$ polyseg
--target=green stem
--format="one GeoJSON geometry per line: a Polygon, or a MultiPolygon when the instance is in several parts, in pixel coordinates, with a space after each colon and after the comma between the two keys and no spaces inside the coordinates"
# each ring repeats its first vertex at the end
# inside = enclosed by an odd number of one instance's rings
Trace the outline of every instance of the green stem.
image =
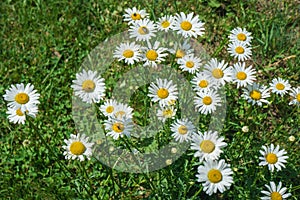
{"type": "MultiPolygon", "coordinates": [[[[63,169],[62,171],[65,176],[65,177],[70,178],[66,173],[65,170],[66,170],[71,174],[73,173],[71,172],[70,172],[66,165],[62,162],[61,161],[58,157],[57,155],[45,140],[42,136],[42,135],[39,134],[39,131],[35,124],[32,122],[30,117],[28,115],[27,118],[30,125],[34,130],[35,134],[40,138],[42,142],[54,157],[58,158],[56,159],[58,164],[61,169],[63,169]]],[[[78,195],[79,194],[82,198],[81,193],[77,188],[78,187],[74,187],[78,195]]]]}

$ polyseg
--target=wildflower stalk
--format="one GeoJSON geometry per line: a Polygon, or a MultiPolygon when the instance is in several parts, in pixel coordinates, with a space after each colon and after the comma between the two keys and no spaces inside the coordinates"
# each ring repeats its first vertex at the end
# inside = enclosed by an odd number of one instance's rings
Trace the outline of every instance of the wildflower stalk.
{"type": "MultiPolygon", "coordinates": [[[[65,177],[69,178],[69,177],[66,172],[67,171],[71,174],[72,174],[64,163],[59,159],[57,155],[45,140],[41,134],[40,134],[39,130],[35,124],[31,121],[32,119],[28,117],[27,120],[32,128],[34,129],[34,132],[37,137],[41,139],[42,142],[50,152],[55,157],[57,161],[57,163],[62,170],[62,171],[65,176],[65,177]]],[[[76,188],[78,187],[74,187],[76,191],[81,197],[82,199],[81,192],[76,188]]]]}
{"type": "MultiPolygon", "coordinates": [[[[124,143],[127,149],[132,153],[134,161],[137,163],[135,164],[139,164],[139,162],[133,153],[132,148],[131,150],[130,143],[128,142],[129,141],[121,137],[121,139],[124,143]]],[[[148,174],[144,173],[143,174],[145,178],[149,184],[151,188],[153,191],[157,191],[156,187],[155,187],[150,179],[148,174]]],[[[158,199],[156,195],[155,197],[157,199],[158,199]]]]}
{"type": "Polygon", "coordinates": [[[80,168],[81,173],[83,173],[86,180],[86,182],[88,182],[90,190],[89,188],[89,190],[85,188],[87,187],[84,185],[84,187],[86,191],[90,196],[91,197],[92,197],[94,193],[93,188],[91,183],[91,179],[89,178],[87,173],[84,167],[82,162],[78,161],[77,163],[79,170],[80,168]]]}

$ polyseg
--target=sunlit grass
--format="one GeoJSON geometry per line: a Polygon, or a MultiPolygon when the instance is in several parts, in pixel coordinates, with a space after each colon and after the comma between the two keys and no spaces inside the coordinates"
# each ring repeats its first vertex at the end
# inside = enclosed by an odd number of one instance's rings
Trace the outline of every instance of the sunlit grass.
{"type": "MultiPolygon", "coordinates": [[[[257,69],[258,82],[268,85],[274,77],[286,78],[294,87],[299,86],[300,54],[300,5],[293,1],[273,1],[269,2],[257,0],[244,1],[150,1],[123,1],[119,3],[110,0],[83,2],[78,0],[72,1],[52,1],[47,3],[33,0],[25,1],[7,1],[0,3],[1,48],[0,79],[0,91],[1,97],[11,84],[24,83],[32,83],[41,95],[38,115],[34,122],[43,138],[54,150],[58,158],[50,152],[27,121],[24,126],[8,123],[6,112],[6,102],[0,97],[0,116],[2,123],[0,130],[1,165],[0,197],[6,199],[73,199],[77,198],[90,199],[218,199],[259,199],[266,183],[282,181],[292,194],[291,199],[299,199],[299,170],[300,166],[299,145],[299,107],[287,105],[291,99],[287,96],[282,98],[273,94],[269,98],[271,105],[262,107],[252,106],[241,98],[241,91],[236,90],[234,85],[226,85],[227,112],[222,134],[228,144],[221,157],[231,164],[234,174],[234,183],[228,191],[208,197],[202,190],[201,184],[197,182],[195,176],[199,162],[193,155],[195,151],[189,150],[170,165],[160,170],[152,172],[147,175],[124,173],[113,170],[92,158],[92,161],[82,163],[65,160],[63,154],[63,140],[76,132],[72,114],[72,94],[71,85],[84,59],[94,47],[107,38],[127,29],[127,24],[122,21],[125,8],[136,6],[149,12],[150,18],[154,20],[166,14],[185,13],[195,12],[205,24],[205,35],[198,40],[210,55],[226,61],[232,64],[232,59],[226,51],[229,31],[238,26],[247,28],[253,34],[252,65],[257,69]],[[271,174],[266,167],[258,166],[261,146],[270,143],[278,144],[288,152],[289,159],[285,169],[271,174]],[[66,173],[62,172],[58,159],[69,168],[66,173]],[[249,132],[242,132],[243,126],[249,126],[249,132]],[[289,136],[294,136],[296,141],[290,141],[289,136]]],[[[140,88],[131,99],[131,105],[137,111],[134,115],[137,124],[145,125],[150,122],[142,117],[147,114],[145,107],[151,104],[149,99],[140,99],[148,92],[146,86],[140,88]]],[[[106,82],[108,98],[116,84],[115,79],[121,77],[124,67],[115,62],[104,75],[106,82]]],[[[204,116],[198,126],[201,131],[206,131],[210,116],[204,116]]],[[[154,141],[141,141],[140,146],[159,145],[154,141]]]]}

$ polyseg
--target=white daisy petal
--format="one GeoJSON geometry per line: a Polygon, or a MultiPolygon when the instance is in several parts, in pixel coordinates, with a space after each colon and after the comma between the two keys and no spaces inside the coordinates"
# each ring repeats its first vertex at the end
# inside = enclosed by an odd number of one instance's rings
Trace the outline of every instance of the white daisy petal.
{"type": "Polygon", "coordinates": [[[231,67],[227,67],[228,63],[225,63],[225,61],[223,59],[220,63],[217,59],[213,58],[204,66],[204,73],[210,76],[213,81],[215,81],[215,84],[224,86],[227,83],[225,82],[230,82],[232,79],[232,71],[231,67]]]}
{"type": "Polygon", "coordinates": [[[89,103],[98,103],[105,95],[105,86],[104,79],[99,76],[97,76],[97,72],[89,70],[88,71],[84,70],[82,70],[82,72],[76,74],[76,78],[73,82],[72,86],[71,86],[74,90],[76,96],[80,97],[84,102],[89,103]]]}
{"type": "Polygon", "coordinates": [[[201,66],[201,60],[200,58],[193,55],[194,54],[188,54],[190,55],[186,55],[181,58],[177,60],[178,65],[179,63],[179,68],[180,68],[184,71],[186,71],[192,74],[193,74],[197,71],[198,71],[201,66]]]}
{"type": "Polygon", "coordinates": [[[170,129],[171,127],[172,135],[175,139],[175,141],[179,141],[181,143],[189,140],[191,135],[195,132],[195,126],[187,119],[177,119],[176,121],[172,123],[170,129]]]}
{"type": "Polygon", "coordinates": [[[181,34],[184,38],[191,37],[197,38],[197,36],[202,36],[204,33],[204,23],[203,23],[199,20],[199,16],[197,15],[194,16],[194,13],[191,13],[187,15],[185,13],[181,12],[180,14],[176,14],[174,28],[175,31],[178,31],[178,34],[181,34]]]}
{"type": "Polygon", "coordinates": [[[11,87],[4,92],[6,92],[3,96],[6,101],[8,101],[8,106],[16,110],[20,108],[21,112],[29,111],[32,107],[36,107],[36,105],[40,103],[39,100],[40,93],[39,95],[35,89],[34,91],[34,86],[29,83],[24,87],[24,83],[20,83],[22,84],[11,85],[11,87]]]}
{"type": "Polygon", "coordinates": [[[157,63],[158,64],[165,60],[165,57],[169,54],[165,53],[167,50],[168,49],[161,47],[159,47],[160,43],[161,42],[156,41],[153,45],[149,42],[146,43],[148,43],[148,47],[141,48],[143,52],[142,59],[145,63],[144,62],[144,66],[157,67],[157,63]]]}
{"type": "Polygon", "coordinates": [[[290,101],[289,105],[294,105],[292,104],[300,106],[300,87],[296,87],[298,88],[292,88],[290,94],[291,98],[292,96],[292,101],[290,101]]]}
{"type": "Polygon", "coordinates": [[[131,118],[126,118],[126,116],[125,116],[117,115],[119,116],[109,118],[109,119],[104,121],[105,128],[108,132],[107,133],[108,136],[112,136],[114,140],[116,140],[120,138],[118,137],[123,137],[124,135],[128,137],[130,137],[130,133],[133,127],[133,123],[131,118]]]}
{"type": "Polygon", "coordinates": [[[147,14],[145,10],[139,10],[136,7],[130,8],[125,9],[125,12],[127,12],[123,15],[125,23],[126,22],[128,22],[129,25],[134,23],[139,20],[143,19],[148,16],[148,12],[147,14]]]}
{"type": "Polygon", "coordinates": [[[243,91],[242,97],[246,99],[247,101],[253,105],[257,104],[258,106],[262,106],[262,102],[263,103],[269,104],[270,103],[266,98],[270,97],[270,94],[268,89],[266,86],[260,85],[256,83],[252,84],[254,85],[248,85],[247,88],[244,88],[243,91]]]}
{"type": "Polygon", "coordinates": [[[141,55],[139,51],[141,47],[142,46],[135,44],[137,43],[131,42],[133,43],[126,42],[128,43],[121,43],[116,49],[113,57],[118,59],[118,61],[124,60],[126,64],[131,64],[131,65],[135,63],[135,62],[139,62],[141,58],[141,55]]]}
{"type": "Polygon", "coordinates": [[[251,49],[247,44],[236,41],[234,42],[229,44],[228,48],[227,49],[231,56],[238,59],[238,61],[243,61],[251,59],[252,52],[251,49]]]}
{"type": "Polygon", "coordinates": [[[95,143],[89,143],[88,140],[90,139],[83,134],[81,135],[78,134],[78,135],[71,134],[70,139],[68,140],[65,139],[64,142],[67,144],[63,146],[62,146],[65,150],[63,154],[64,154],[66,159],[79,159],[80,161],[84,161],[84,156],[89,160],[92,155],[92,149],[91,149],[94,144],[95,143]]]}
{"type": "Polygon", "coordinates": [[[36,106],[32,106],[31,105],[30,110],[25,110],[27,111],[22,112],[20,108],[17,109],[8,107],[8,111],[6,113],[8,114],[8,118],[11,123],[18,124],[24,124],[26,120],[26,116],[29,116],[35,118],[36,115],[38,111],[38,107],[36,106]]]}
{"type": "Polygon", "coordinates": [[[199,112],[206,115],[206,114],[210,114],[217,110],[217,106],[221,106],[221,99],[217,92],[213,90],[206,90],[208,91],[198,92],[197,91],[197,95],[194,100],[195,106],[198,111],[199,112]]]}
{"type": "Polygon", "coordinates": [[[246,68],[244,62],[239,62],[234,64],[232,72],[232,76],[233,82],[237,84],[237,88],[244,87],[245,87],[248,85],[252,85],[256,79],[255,75],[256,73],[255,68],[254,70],[250,64],[250,66],[246,68]]]}
{"type": "Polygon", "coordinates": [[[238,28],[234,28],[231,32],[229,36],[230,42],[239,42],[244,43],[248,45],[250,45],[251,41],[254,38],[250,35],[252,34],[249,32],[244,28],[236,27],[238,28]]]}
{"type": "Polygon", "coordinates": [[[260,192],[267,196],[261,197],[259,198],[263,200],[265,199],[267,200],[276,199],[280,199],[284,200],[292,195],[290,194],[292,193],[284,193],[288,190],[287,189],[286,187],[280,188],[282,187],[282,183],[280,181],[277,187],[276,188],[276,184],[274,182],[270,182],[270,185],[265,185],[265,187],[269,190],[267,191],[262,191],[260,192]]]}
{"type": "Polygon", "coordinates": [[[202,162],[203,160],[207,161],[208,160],[218,160],[220,155],[223,151],[221,150],[222,148],[227,146],[227,143],[223,142],[224,138],[223,137],[219,137],[219,135],[217,131],[209,131],[203,133],[199,132],[192,135],[191,138],[192,143],[191,144],[191,149],[196,151],[194,155],[195,157],[199,157],[199,161],[202,162]]]}
{"type": "Polygon", "coordinates": [[[232,185],[233,181],[233,176],[232,178],[233,171],[228,167],[230,167],[223,159],[219,161],[208,160],[198,167],[198,174],[195,176],[199,179],[197,179],[198,182],[205,182],[203,183],[202,183],[203,189],[208,195],[211,195],[219,190],[222,193],[226,190],[232,185]],[[224,170],[228,170],[228,171],[225,175],[224,170]]]}
{"type": "MultiPolygon", "coordinates": [[[[284,155],[287,153],[284,149],[284,154],[280,155],[278,154],[279,150],[279,145],[275,146],[277,147],[275,149],[273,144],[270,144],[272,145],[265,147],[264,145],[263,147],[264,151],[260,151],[260,153],[262,156],[258,158],[262,161],[258,164],[263,166],[268,165],[269,170],[273,172],[276,167],[277,172],[278,171],[280,171],[282,167],[285,167],[284,163],[288,162],[285,160],[289,157],[287,156],[281,156],[284,155]]],[[[273,184],[270,185],[273,186],[273,184]]],[[[275,187],[274,191],[276,189],[275,187]]]]}
{"type": "Polygon", "coordinates": [[[172,80],[168,81],[167,79],[158,79],[157,78],[156,83],[152,82],[149,87],[149,92],[148,96],[152,98],[151,101],[155,102],[159,102],[159,105],[162,107],[167,106],[171,100],[172,101],[177,100],[178,96],[178,91],[176,85],[173,85],[173,84],[172,80]]]}
{"type": "Polygon", "coordinates": [[[130,38],[136,38],[137,41],[147,41],[151,39],[151,38],[155,36],[156,28],[156,26],[153,21],[149,20],[150,19],[144,18],[146,19],[138,20],[130,26],[129,30],[130,38]]]}
{"type": "Polygon", "coordinates": [[[176,19],[172,16],[171,16],[166,15],[158,19],[157,23],[156,23],[158,30],[168,32],[168,31],[173,29],[174,27],[174,21],[175,23],[174,19],[176,19]]]}

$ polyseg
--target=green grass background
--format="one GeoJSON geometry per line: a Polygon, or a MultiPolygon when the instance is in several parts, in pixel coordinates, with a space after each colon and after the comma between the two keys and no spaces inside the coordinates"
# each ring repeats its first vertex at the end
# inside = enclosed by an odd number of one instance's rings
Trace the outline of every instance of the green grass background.
{"type": "MultiPolygon", "coordinates": [[[[63,173],[58,164],[57,159],[36,135],[35,130],[31,128],[28,123],[21,125],[10,124],[6,117],[6,102],[0,97],[0,116],[1,120],[0,135],[1,162],[0,167],[0,199],[7,199],[178,199],[208,199],[195,177],[197,167],[193,152],[189,151],[170,166],[146,175],[121,173],[110,169],[94,161],[83,164],[89,178],[79,168],[78,162],[66,161],[62,154],[63,140],[75,131],[71,113],[72,104],[71,99],[72,95],[71,84],[81,64],[90,51],[105,39],[127,29],[127,24],[122,22],[122,16],[126,8],[135,6],[148,12],[153,20],[165,14],[174,14],[182,11],[186,13],[195,12],[205,24],[205,36],[198,40],[212,56],[231,62],[232,60],[226,52],[229,31],[238,26],[247,28],[253,35],[253,64],[258,72],[258,82],[267,84],[275,77],[287,78],[293,86],[299,86],[300,56],[300,2],[292,0],[274,0],[270,1],[258,0],[240,1],[236,0],[164,1],[125,1],[117,2],[112,0],[94,1],[75,0],[71,1],[61,0],[46,1],[38,0],[25,0],[21,1],[3,0],[0,4],[0,95],[2,96],[11,84],[24,83],[32,83],[41,95],[38,115],[35,121],[40,133],[64,163],[68,165],[68,171],[63,173]],[[24,140],[30,140],[28,147],[23,145],[24,140]],[[149,179],[153,184],[149,185],[149,179]]],[[[257,199],[261,196],[260,191],[272,180],[276,182],[282,181],[292,194],[291,199],[300,199],[299,150],[299,108],[287,105],[290,100],[287,95],[283,98],[272,96],[270,106],[259,107],[251,106],[243,100],[237,90],[231,90],[232,86],[228,86],[227,100],[230,111],[227,112],[226,121],[222,134],[228,144],[222,157],[236,169],[234,173],[234,184],[223,194],[212,195],[209,199],[257,199]],[[285,169],[277,173],[270,173],[267,168],[258,166],[259,150],[263,144],[277,143],[288,152],[289,158],[285,169]],[[249,133],[243,133],[240,128],[245,125],[249,126],[249,133]],[[293,143],[287,139],[290,135],[297,137],[293,143]]]]}

